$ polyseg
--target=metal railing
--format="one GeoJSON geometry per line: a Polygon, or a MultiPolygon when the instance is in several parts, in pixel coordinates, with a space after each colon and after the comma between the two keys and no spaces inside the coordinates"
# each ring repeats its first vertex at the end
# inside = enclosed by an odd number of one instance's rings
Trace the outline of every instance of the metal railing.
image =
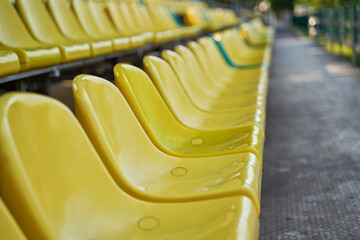
{"type": "Polygon", "coordinates": [[[307,22],[307,26],[305,24],[304,17],[296,18],[295,16],[293,23],[296,25],[308,28],[309,35],[319,39],[319,38],[323,38],[325,44],[329,50],[345,57],[350,58],[353,63],[359,65],[360,63],[360,4],[348,4],[350,5],[339,6],[332,8],[327,8],[317,11],[306,16],[307,22]]]}

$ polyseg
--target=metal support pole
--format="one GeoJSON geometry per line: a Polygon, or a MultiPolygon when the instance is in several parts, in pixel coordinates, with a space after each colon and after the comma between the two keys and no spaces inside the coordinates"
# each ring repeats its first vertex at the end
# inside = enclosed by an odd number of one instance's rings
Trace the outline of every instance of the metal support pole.
{"type": "Polygon", "coordinates": [[[356,5],[352,5],[351,7],[350,5],[350,27],[351,42],[352,54],[352,61],[355,66],[357,65],[356,52],[356,32],[357,25],[355,17],[356,5]]]}
{"type": "Polygon", "coordinates": [[[339,46],[340,44],[340,49],[339,54],[343,56],[342,46],[343,44],[343,29],[344,31],[343,25],[344,23],[342,15],[342,7],[339,7],[337,10],[338,29],[338,37],[337,35],[339,46]]]}

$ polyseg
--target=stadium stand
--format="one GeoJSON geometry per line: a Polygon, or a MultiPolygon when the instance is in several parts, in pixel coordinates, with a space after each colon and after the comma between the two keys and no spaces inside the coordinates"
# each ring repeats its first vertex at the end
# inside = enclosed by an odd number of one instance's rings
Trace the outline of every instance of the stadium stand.
{"type": "Polygon", "coordinates": [[[257,18],[244,22],[230,9],[212,9],[204,2],[159,0],[134,1],[127,0],[0,0],[0,105],[0,239],[257,239],[259,234],[259,219],[267,88],[274,29],[257,18]],[[72,84],[75,114],[62,102],[35,92],[44,93],[44,88],[52,83],[74,77],[72,84]]]}

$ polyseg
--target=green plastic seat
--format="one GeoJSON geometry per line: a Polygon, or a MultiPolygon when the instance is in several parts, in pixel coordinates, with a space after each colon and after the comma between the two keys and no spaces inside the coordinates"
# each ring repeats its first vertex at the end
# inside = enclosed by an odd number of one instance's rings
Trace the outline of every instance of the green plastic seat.
{"type": "Polygon", "coordinates": [[[59,64],[61,60],[60,50],[56,47],[43,44],[37,41],[31,36],[11,2],[7,0],[2,0],[0,3],[0,44],[6,49],[14,51],[18,55],[21,71],[59,64]]]}
{"type": "Polygon", "coordinates": [[[262,162],[263,141],[264,141],[260,126],[251,125],[240,127],[235,132],[231,129],[227,129],[207,131],[190,128],[180,123],[173,114],[168,107],[145,72],[138,68],[127,64],[119,64],[114,67],[115,79],[115,83],[122,93],[131,107],[137,118],[155,145],[162,151],[171,155],[182,157],[191,157],[214,156],[242,152],[253,152],[262,162]]]}
{"type": "Polygon", "coordinates": [[[20,70],[20,65],[18,57],[13,51],[6,50],[2,50],[0,46],[0,76],[3,76],[19,72],[20,70]]]}
{"type": "Polygon", "coordinates": [[[16,5],[17,9],[23,20],[34,37],[41,42],[46,44],[53,45],[57,46],[60,50],[62,59],[62,62],[67,62],[90,57],[91,53],[90,45],[85,42],[73,42],[68,39],[66,39],[58,29],[58,28],[48,12],[45,5],[43,0],[17,0],[16,5]]]}
{"type": "Polygon", "coordinates": [[[188,202],[166,203],[143,201],[128,194],[127,189],[122,189],[115,183],[80,125],[69,109],[59,102],[48,97],[26,93],[10,93],[0,97],[0,172],[0,189],[2,198],[23,232],[30,239],[131,239],[205,239],[257,239],[259,228],[258,214],[252,200],[245,196],[227,197],[210,200],[188,202]]]}
{"type": "Polygon", "coordinates": [[[260,210],[259,199],[261,176],[261,169],[260,162],[254,154],[247,153],[210,157],[186,158],[176,157],[163,153],[153,144],[136,118],[129,105],[116,87],[107,80],[87,75],[80,75],[75,78],[73,83],[74,97],[77,117],[117,184],[132,195],[145,200],[163,202],[171,202],[190,201],[215,198],[234,195],[241,195],[248,196],[254,203],[257,209],[260,210]],[[138,150],[141,145],[141,151],[138,150]],[[223,181],[220,179],[228,179],[223,181]]]}
{"type": "Polygon", "coordinates": [[[92,56],[97,56],[107,54],[113,51],[112,45],[112,41],[110,40],[87,36],[81,25],[79,21],[72,10],[68,0],[47,0],[47,6],[49,11],[57,25],[62,34],[72,41],[88,42],[91,48],[92,56]]]}
{"type": "Polygon", "coordinates": [[[2,199],[0,197],[0,239],[2,239],[7,240],[5,239],[14,240],[26,240],[26,238],[11,214],[4,203],[2,199]]]}

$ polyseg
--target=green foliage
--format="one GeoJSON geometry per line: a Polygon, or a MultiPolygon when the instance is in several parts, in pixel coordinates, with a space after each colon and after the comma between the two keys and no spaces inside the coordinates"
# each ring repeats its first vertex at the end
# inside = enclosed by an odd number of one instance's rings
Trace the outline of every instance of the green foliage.
{"type": "Polygon", "coordinates": [[[294,0],[270,0],[271,4],[273,10],[278,11],[289,9],[292,9],[293,7],[294,0]]]}
{"type": "Polygon", "coordinates": [[[349,3],[356,2],[356,0],[295,0],[294,3],[295,4],[302,4],[306,5],[311,6],[317,9],[320,9],[324,7],[332,7],[341,5],[349,3]]]}

